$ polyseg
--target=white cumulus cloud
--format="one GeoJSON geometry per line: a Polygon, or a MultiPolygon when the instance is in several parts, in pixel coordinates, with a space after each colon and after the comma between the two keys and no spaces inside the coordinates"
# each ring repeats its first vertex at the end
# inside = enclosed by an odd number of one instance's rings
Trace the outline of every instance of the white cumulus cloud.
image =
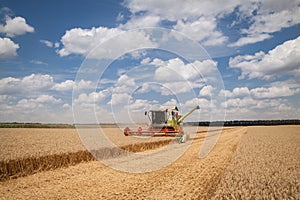
{"type": "Polygon", "coordinates": [[[239,7],[242,16],[250,17],[252,23],[249,28],[241,29],[241,33],[246,36],[240,38],[229,46],[241,46],[254,43],[259,42],[272,37],[271,33],[277,32],[281,30],[295,25],[300,23],[300,9],[299,0],[279,1],[263,0],[258,1],[253,1],[251,6],[247,3],[243,4],[239,7]],[[253,15],[254,10],[258,14],[253,15]]]}
{"type": "Polygon", "coordinates": [[[59,83],[55,84],[52,88],[53,90],[60,91],[68,91],[73,89],[75,83],[73,82],[75,81],[70,80],[66,80],[66,81],[59,83]]]}
{"type": "Polygon", "coordinates": [[[172,27],[178,31],[195,40],[198,41],[207,46],[211,46],[223,44],[228,38],[221,33],[223,32],[218,31],[216,27],[217,27],[217,22],[215,18],[209,17],[200,17],[200,18],[194,21],[188,21],[186,22],[182,20],[178,20],[176,25],[172,27]]]}
{"type": "Polygon", "coordinates": [[[215,61],[211,60],[207,60],[199,61],[197,60],[192,63],[185,64],[182,60],[178,58],[174,58],[166,61],[163,61],[159,59],[155,59],[150,63],[158,67],[156,71],[155,72],[155,79],[158,80],[166,82],[182,80],[195,80],[195,78],[199,78],[200,75],[210,73],[210,72],[215,70],[217,64],[215,61]]]}
{"type": "MultiPolygon", "coordinates": [[[[45,94],[41,94],[34,97],[26,98],[28,97],[23,97],[15,102],[16,98],[11,96],[7,99],[6,97],[5,102],[0,104],[0,110],[2,114],[0,117],[0,121],[5,122],[12,122],[16,121],[21,122],[30,122],[53,123],[72,123],[72,114],[70,108],[65,107],[63,100],[54,96],[45,94]]],[[[0,102],[1,100],[1,95],[0,96],[0,102]]]]}
{"type": "Polygon", "coordinates": [[[232,28],[237,28],[242,35],[238,40],[230,44],[230,47],[256,43],[272,37],[272,34],[281,30],[295,25],[300,22],[300,12],[299,0],[280,1],[264,0],[257,0],[245,1],[237,0],[220,2],[212,0],[204,0],[198,1],[190,0],[175,2],[168,0],[163,1],[157,0],[142,1],[136,0],[127,0],[124,4],[132,14],[131,19],[126,24],[132,28],[141,27],[147,27],[148,24],[160,26],[166,21],[173,25],[173,28],[198,41],[203,45],[210,46],[221,45],[228,41],[228,38],[223,30],[219,30],[218,26],[219,20],[228,17],[228,15],[234,13],[239,17],[233,21],[232,25],[239,25],[232,28]],[[247,21],[249,27],[238,26],[247,21]],[[139,22],[145,22],[144,24],[139,22]]]}
{"type": "Polygon", "coordinates": [[[224,4],[220,4],[213,1],[203,0],[205,1],[195,1],[191,0],[185,1],[180,1],[175,3],[171,1],[165,1],[153,0],[145,2],[133,0],[131,1],[125,1],[125,6],[133,13],[133,17],[125,25],[130,25],[131,28],[153,26],[160,26],[161,22],[168,21],[174,24],[173,28],[178,31],[195,40],[198,41],[207,46],[211,46],[220,45],[227,41],[227,37],[223,35],[223,33],[217,29],[217,18],[224,14],[232,12],[235,7],[237,6],[239,1],[228,1],[224,4]],[[141,11],[147,13],[143,15],[139,15],[141,11]]]}
{"type": "Polygon", "coordinates": [[[14,43],[13,41],[8,38],[0,38],[0,59],[11,58],[17,56],[17,50],[19,47],[19,45],[14,43]]]}
{"type": "Polygon", "coordinates": [[[49,75],[35,74],[31,74],[31,75],[20,78],[7,77],[2,79],[0,79],[0,94],[17,94],[22,93],[33,92],[38,91],[44,89],[49,89],[53,84],[53,77],[49,75]]]}
{"type": "Polygon", "coordinates": [[[74,89],[80,90],[85,89],[92,88],[92,86],[91,81],[80,80],[80,81],[76,83],[72,80],[67,80],[65,81],[60,83],[56,83],[52,88],[53,90],[60,91],[68,91],[73,90],[74,86],[76,88],[74,89]]]}
{"type": "Polygon", "coordinates": [[[285,97],[294,95],[296,91],[291,89],[287,86],[276,87],[274,86],[272,87],[267,88],[261,87],[252,89],[251,91],[251,95],[256,98],[272,98],[285,97]]]}
{"type": "Polygon", "coordinates": [[[239,97],[244,97],[250,95],[250,90],[246,87],[236,87],[238,88],[234,88],[232,91],[226,90],[222,90],[220,91],[220,95],[224,95],[228,98],[239,97]]]}
{"type": "Polygon", "coordinates": [[[200,109],[201,113],[212,114],[214,109],[218,108],[214,101],[206,99],[207,98],[192,98],[194,99],[187,100],[187,101],[183,103],[183,107],[186,111],[185,112],[198,105],[200,106],[200,109]]]}
{"type": "Polygon", "coordinates": [[[126,93],[113,93],[112,96],[111,101],[108,102],[108,104],[115,105],[127,105],[129,102],[131,98],[131,95],[126,93]]]}
{"type": "Polygon", "coordinates": [[[66,31],[66,33],[62,36],[61,41],[63,45],[63,48],[59,50],[60,57],[61,56],[66,56],[72,53],[85,55],[86,54],[94,47],[107,40],[121,33],[122,32],[118,29],[114,28],[110,29],[105,27],[100,27],[96,28],[94,27],[90,29],[74,28],[66,31]]]}
{"type": "Polygon", "coordinates": [[[176,21],[181,19],[186,20],[194,19],[200,16],[205,15],[207,16],[212,15],[218,15],[232,12],[234,8],[238,5],[240,1],[227,1],[220,3],[217,1],[205,0],[199,1],[189,0],[183,1],[179,1],[175,3],[171,0],[163,0],[165,1],[157,0],[140,1],[138,0],[130,0],[125,2],[125,6],[129,8],[130,11],[134,14],[141,12],[146,12],[154,16],[159,16],[163,19],[172,21],[176,21]]]}
{"type": "Polygon", "coordinates": [[[74,98],[74,103],[79,105],[82,104],[90,104],[91,106],[95,104],[97,104],[106,98],[110,93],[110,91],[108,90],[101,90],[103,91],[88,93],[90,94],[83,93],[79,95],[75,100],[74,98]]]}
{"type": "Polygon", "coordinates": [[[248,37],[243,37],[241,38],[237,41],[233,43],[229,44],[230,47],[241,46],[248,44],[250,44],[262,41],[266,39],[272,38],[271,37],[271,35],[263,33],[259,33],[261,34],[253,34],[246,36],[248,37]]]}
{"type": "Polygon", "coordinates": [[[48,47],[53,47],[53,43],[51,41],[45,40],[40,40],[40,42],[44,44],[48,47]]]}
{"type": "Polygon", "coordinates": [[[139,28],[152,27],[156,27],[160,24],[159,23],[161,20],[159,16],[146,15],[144,16],[132,16],[132,17],[129,21],[124,24],[121,24],[119,27],[119,28],[124,29],[134,29],[139,28]]]}
{"type": "Polygon", "coordinates": [[[26,34],[28,32],[32,33],[33,31],[34,33],[34,28],[31,26],[27,24],[26,20],[22,17],[17,17],[11,18],[7,16],[6,19],[6,21],[4,25],[0,25],[0,32],[4,33],[9,37],[14,37],[20,35],[26,34]]]}
{"type": "Polygon", "coordinates": [[[287,118],[297,118],[299,115],[299,110],[296,104],[294,104],[288,99],[294,97],[300,93],[299,84],[292,80],[286,81],[280,81],[272,83],[267,86],[262,87],[258,87],[250,89],[247,87],[238,87],[233,89],[232,91],[228,90],[223,90],[219,92],[226,95],[227,99],[225,102],[221,103],[221,106],[226,109],[229,119],[277,119],[280,115],[280,119],[287,118]],[[256,114],[259,113],[259,116],[256,114]]]}
{"type": "Polygon", "coordinates": [[[275,84],[271,84],[271,86],[267,87],[260,87],[249,89],[247,88],[249,87],[238,87],[233,89],[232,91],[228,90],[222,90],[220,91],[220,95],[224,95],[228,98],[231,99],[236,98],[241,98],[250,97],[254,99],[267,99],[285,97],[292,96],[300,92],[299,85],[297,84],[288,84],[284,85],[281,83],[287,83],[285,82],[278,82],[275,84]]]}
{"type": "Polygon", "coordinates": [[[31,112],[35,111],[32,109],[38,109],[42,108],[46,106],[50,106],[54,104],[61,104],[63,101],[50,95],[40,95],[39,97],[33,98],[28,99],[26,98],[19,100],[16,105],[15,105],[17,109],[22,110],[27,112],[31,112]]]}
{"type": "Polygon", "coordinates": [[[154,100],[152,101],[144,99],[137,99],[133,101],[130,101],[128,106],[124,106],[130,111],[128,112],[136,112],[143,113],[145,111],[149,111],[147,110],[153,109],[153,107],[157,106],[158,102],[154,100]]]}
{"type": "Polygon", "coordinates": [[[230,58],[229,64],[231,68],[237,68],[241,69],[242,73],[239,78],[242,79],[248,77],[250,79],[257,78],[266,79],[266,80],[275,78],[284,75],[288,75],[296,77],[300,77],[300,37],[296,38],[297,39],[287,41],[271,50],[267,53],[259,52],[254,55],[249,55],[237,56],[233,58],[230,58]]]}
{"type": "Polygon", "coordinates": [[[52,104],[62,103],[62,100],[60,99],[58,99],[52,96],[48,95],[41,95],[39,96],[35,99],[32,100],[35,101],[37,103],[54,103],[52,104]]]}
{"type": "Polygon", "coordinates": [[[75,28],[66,31],[65,35],[61,37],[61,42],[63,46],[58,52],[60,56],[67,56],[71,54],[78,54],[87,56],[88,54],[89,58],[104,59],[112,59],[117,57],[115,56],[121,56],[125,53],[128,53],[134,49],[141,47],[155,47],[155,45],[145,33],[137,30],[133,31],[127,32],[118,28],[112,28],[100,27],[96,28],[94,27],[90,29],[75,28]],[[101,44],[101,47],[95,48],[96,47],[101,44]],[[110,41],[106,43],[104,42],[109,40],[110,41]],[[112,40],[109,39],[115,38],[112,40]]]}
{"type": "Polygon", "coordinates": [[[200,89],[199,96],[206,97],[211,97],[212,96],[212,92],[214,88],[210,85],[208,85],[204,86],[201,90],[200,89]]]}

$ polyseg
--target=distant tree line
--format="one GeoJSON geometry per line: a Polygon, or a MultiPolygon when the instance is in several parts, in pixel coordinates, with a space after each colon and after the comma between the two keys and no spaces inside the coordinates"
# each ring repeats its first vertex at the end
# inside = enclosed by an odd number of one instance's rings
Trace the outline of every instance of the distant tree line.
{"type": "Polygon", "coordinates": [[[186,122],[185,125],[198,126],[240,126],[264,126],[283,125],[300,125],[300,120],[298,119],[288,119],[284,120],[242,120],[224,121],[215,121],[211,122],[207,121],[195,122],[186,122]]]}
{"type": "Polygon", "coordinates": [[[88,124],[74,124],[52,123],[29,123],[11,122],[0,123],[0,128],[95,128],[99,127],[104,128],[115,128],[119,127],[118,124],[112,123],[106,123],[96,124],[92,123],[88,124]]]}
{"type": "MultiPolygon", "coordinates": [[[[300,119],[288,119],[284,120],[244,120],[222,121],[217,121],[209,122],[211,121],[191,122],[184,122],[184,125],[195,126],[264,126],[285,125],[300,125],[300,119]]],[[[90,127],[88,126],[94,127],[98,124],[79,124],[75,126],[75,124],[55,124],[33,123],[23,123],[14,122],[10,123],[0,123],[0,128],[69,128],[90,127]]],[[[117,124],[100,124],[101,128],[108,127],[118,127],[117,124]]]]}
{"type": "Polygon", "coordinates": [[[52,124],[36,123],[23,123],[13,122],[11,123],[0,123],[0,128],[74,128],[76,127],[72,124],[52,124]]]}

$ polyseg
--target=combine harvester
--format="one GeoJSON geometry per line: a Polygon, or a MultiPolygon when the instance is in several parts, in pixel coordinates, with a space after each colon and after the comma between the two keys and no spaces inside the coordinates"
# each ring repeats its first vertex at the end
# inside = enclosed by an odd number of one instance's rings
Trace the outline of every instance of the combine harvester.
{"type": "Polygon", "coordinates": [[[128,127],[127,126],[124,130],[124,135],[127,136],[169,136],[178,137],[178,142],[181,143],[186,141],[187,139],[187,135],[185,134],[181,125],[181,122],[194,111],[201,108],[198,106],[196,106],[185,114],[183,116],[179,115],[179,112],[177,107],[167,109],[159,110],[151,110],[145,113],[146,116],[147,114],[150,121],[148,128],[142,129],[140,126],[137,130],[133,130],[128,127]]]}

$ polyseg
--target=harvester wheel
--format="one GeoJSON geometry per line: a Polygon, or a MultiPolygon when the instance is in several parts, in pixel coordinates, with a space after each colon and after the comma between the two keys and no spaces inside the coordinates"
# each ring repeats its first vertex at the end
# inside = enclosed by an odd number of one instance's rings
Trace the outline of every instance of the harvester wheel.
{"type": "Polygon", "coordinates": [[[142,134],[142,128],[140,126],[138,129],[138,135],[141,136],[142,134]]]}
{"type": "Polygon", "coordinates": [[[180,144],[181,143],[185,143],[187,140],[188,139],[186,134],[182,132],[182,134],[178,139],[178,143],[180,144]]]}
{"type": "Polygon", "coordinates": [[[126,127],[124,130],[124,134],[125,136],[129,136],[130,129],[128,128],[130,127],[126,127]]]}
{"type": "Polygon", "coordinates": [[[168,131],[168,130],[166,126],[163,130],[165,135],[167,135],[168,131]]]}

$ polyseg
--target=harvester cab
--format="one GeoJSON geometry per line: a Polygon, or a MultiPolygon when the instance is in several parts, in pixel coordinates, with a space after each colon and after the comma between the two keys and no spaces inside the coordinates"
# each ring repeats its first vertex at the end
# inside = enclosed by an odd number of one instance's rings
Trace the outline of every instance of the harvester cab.
{"type": "Polygon", "coordinates": [[[124,135],[127,136],[172,136],[179,137],[182,139],[187,136],[185,135],[181,125],[182,121],[193,112],[198,109],[200,109],[199,105],[195,107],[189,111],[185,114],[181,116],[177,107],[176,106],[174,107],[169,107],[159,110],[154,110],[146,111],[145,114],[149,119],[149,123],[148,127],[143,129],[144,128],[139,127],[137,130],[133,130],[128,127],[127,126],[124,130],[124,135]]]}
{"type": "Polygon", "coordinates": [[[145,112],[145,115],[147,115],[149,119],[149,127],[156,128],[156,129],[163,128],[172,128],[170,127],[176,128],[177,124],[177,120],[178,120],[180,116],[179,115],[178,108],[176,107],[171,108],[170,106],[170,108],[166,108],[162,110],[151,110],[147,112],[145,112]]]}

